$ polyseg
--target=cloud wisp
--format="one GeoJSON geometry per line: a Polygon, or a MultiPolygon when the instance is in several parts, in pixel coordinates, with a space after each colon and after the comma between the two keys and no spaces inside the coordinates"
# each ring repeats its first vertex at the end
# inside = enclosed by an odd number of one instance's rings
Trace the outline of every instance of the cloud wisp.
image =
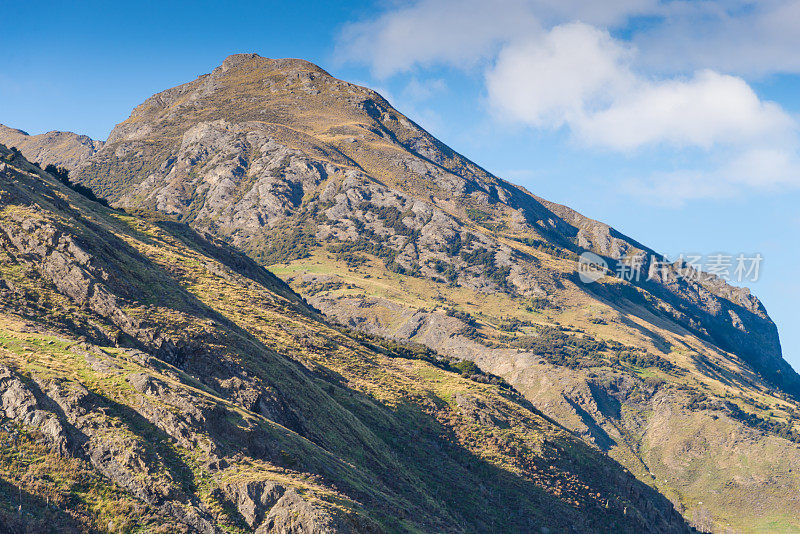
{"type": "MultiPolygon", "coordinates": [[[[693,14],[718,23],[714,28],[695,29],[696,39],[750,19],[759,21],[751,34],[786,26],[775,18],[781,13],[789,13],[799,2],[771,1],[736,13],[736,2],[668,3],[646,0],[618,0],[598,10],[595,3],[578,1],[507,0],[498,4],[444,0],[425,0],[389,11],[373,20],[348,26],[342,34],[339,50],[343,57],[370,65],[378,78],[440,65],[482,70],[489,107],[497,118],[542,130],[567,129],[579,145],[630,154],[645,148],[675,151],[700,150],[708,161],[717,163],[715,169],[656,170],[647,178],[630,185],[629,190],[646,197],[657,197],[667,190],[678,204],[696,198],[723,197],[747,190],[769,191],[800,186],[800,145],[797,121],[776,104],[762,100],[742,77],[703,67],[700,54],[688,55],[685,66],[672,65],[669,73],[648,72],[641,67],[659,58],[652,50],[669,49],[659,44],[672,30],[677,36],[690,31],[686,21],[693,14]],[[637,15],[657,17],[651,33],[630,24],[627,18],[637,15]],[[616,39],[609,30],[627,27],[631,40],[616,39]]],[[[794,37],[779,31],[772,41],[791,42],[794,37]]],[[[792,67],[779,56],[774,67],[779,70],[792,67]]],[[[709,65],[722,64],[719,59],[709,58],[709,65]]]]}
{"type": "Polygon", "coordinates": [[[342,58],[368,64],[374,76],[384,78],[397,73],[409,71],[418,66],[424,67],[439,64],[449,64],[464,68],[473,67],[491,58],[505,41],[540,30],[538,19],[524,0],[502,0],[497,4],[472,0],[461,2],[454,0],[427,0],[387,12],[375,19],[351,24],[344,28],[337,47],[337,55],[342,58]]]}

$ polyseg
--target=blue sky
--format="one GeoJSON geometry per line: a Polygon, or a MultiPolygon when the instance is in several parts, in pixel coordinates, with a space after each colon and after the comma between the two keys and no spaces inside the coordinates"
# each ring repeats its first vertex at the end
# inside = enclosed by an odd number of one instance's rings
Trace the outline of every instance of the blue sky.
{"type": "Polygon", "coordinates": [[[60,128],[102,138],[149,95],[210,71],[232,52],[255,52],[268,57],[301,57],[319,64],[336,76],[376,88],[399,108],[448,144],[496,174],[602,221],[666,254],[760,253],[764,258],[759,281],[746,284],[760,297],[778,326],[786,359],[800,369],[800,331],[796,309],[800,296],[798,236],[800,232],[800,140],[798,133],[800,114],[800,2],[784,0],[659,1],[655,0],[506,0],[497,2],[426,0],[415,2],[378,1],[334,2],[8,2],[3,5],[4,26],[0,36],[0,123],[37,133],[60,128]]]}

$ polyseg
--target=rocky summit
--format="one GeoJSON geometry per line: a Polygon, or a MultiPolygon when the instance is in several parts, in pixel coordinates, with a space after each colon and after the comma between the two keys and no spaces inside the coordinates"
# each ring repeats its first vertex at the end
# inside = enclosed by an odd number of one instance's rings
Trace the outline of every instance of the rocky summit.
{"type": "MultiPolygon", "coordinates": [[[[59,466],[72,462],[117,505],[105,523],[131,521],[134,509],[193,528],[344,530],[504,531],[682,531],[688,523],[700,531],[791,531],[800,529],[799,377],[783,359],[775,325],[753,294],[681,262],[668,262],[655,251],[607,226],[500,179],[439,142],[372,90],[342,81],[307,61],[232,55],[210,73],[147,99],[101,143],[63,132],[31,137],[16,129],[0,128],[0,142],[18,147],[4,169],[3,275],[8,293],[26,303],[6,310],[5,366],[4,406],[17,438],[59,466]],[[23,160],[68,167],[70,179],[109,201],[116,210],[90,202],[23,160]],[[590,252],[606,265],[594,283],[581,282],[578,258],[590,252]],[[143,482],[135,466],[147,466],[155,474],[143,482]],[[142,453],[122,453],[138,442],[142,453]]],[[[33,487],[31,466],[15,455],[3,479],[40,501],[44,490],[69,494],[67,478],[33,487]]],[[[58,512],[65,522],[98,521],[94,501],[72,505],[62,500],[58,512]]]]}

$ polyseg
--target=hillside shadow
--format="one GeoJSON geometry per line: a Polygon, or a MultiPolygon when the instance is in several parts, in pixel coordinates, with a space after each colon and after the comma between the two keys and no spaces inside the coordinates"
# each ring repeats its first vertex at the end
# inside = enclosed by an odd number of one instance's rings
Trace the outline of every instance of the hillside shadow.
{"type": "Polygon", "coordinates": [[[663,337],[633,321],[629,316],[635,316],[647,323],[658,327],[678,336],[684,336],[689,332],[684,325],[669,317],[664,317],[651,308],[638,292],[621,291],[616,288],[613,290],[601,282],[587,284],[580,281],[576,273],[571,278],[577,287],[612,308],[628,321],[627,325],[637,329],[650,336],[655,336],[656,342],[666,343],[663,337]]]}
{"type": "Polygon", "coordinates": [[[612,448],[618,444],[591,416],[591,415],[576,402],[565,395],[565,399],[577,414],[587,428],[587,430],[595,443],[603,452],[607,452],[612,448]]]}
{"type": "Polygon", "coordinates": [[[247,278],[284,297],[293,305],[297,305],[303,310],[309,313],[314,313],[301,296],[294,292],[288,284],[237,249],[215,238],[201,234],[185,224],[171,221],[163,221],[155,224],[180,240],[190,249],[197,250],[219,262],[238,274],[247,278]]]}
{"type": "MultiPolygon", "coordinates": [[[[312,366],[287,351],[278,352],[185,289],[167,266],[160,266],[108,231],[95,225],[93,240],[102,243],[105,263],[138,269],[139,285],[131,284],[127,291],[136,302],[140,291],[147,291],[153,303],[197,317],[211,318],[223,327],[214,333],[214,341],[234,344],[224,348],[242,359],[225,359],[229,355],[212,351],[202,338],[192,338],[183,346],[176,347],[180,369],[206,385],[233,379],[243,380],[256,374],[261,391],[277,397],[300,419],[296,433],[350,466],[381,482],[369,488],[359,486],[349,477],[327,469],[324,475],[333,485],[369,505],[372,510],[386,510],[385,521],[413,521],[417,516],[430,518],[425,525],[430,530],[473,530],[491,532],[529,532],[543,525],[565,531],[572,528],[635,532],[659,523],[640,524],[635,514],[626,515],[613,497],[622,490],[622,502],[635,503],[643,498],[656,509],[672,510],[667,500],[579,441],[548,443],[542,454],[532,454],[527,443],[510,441],[505,456],[519,465],[520,471],[499,467],[461,444],[464,437],[440,421],[451,416],[445,407],[439,415],[405,395],[386,403],[353,389],[342,376],[337,385],[351,401],[341,404],[331,395],[318,391],[311,379],[334,376],[327,366],[316,363],[312,366]],[[615,508],[607,509],[577,490],[586,504],[577,504],[553,488],[567,483],[566,474],[574,472],[578,478],[604,490],[615,508]],[[395,495],[395,508],[388,509],[383,487],[395,495]],[[315,427],[325,429],[332,435],[314,438],[315,427]],[[414,510],[404,510],[406,501],[414,505],[414,510]]],[[[102,396],[102,404],[144,438],[149,461],[160,461],[188,495],[198,491],[192,468],[173,450],[171,438],[134,409],[102,396]]],[[[225,256],[228,251],[182,228],[176,237],[195,250],[198,242],[211,257],[225,256]]],[[[482,449],[482,440],[495,440],[490,429],[468,436],[476,450],[482,449]]],[[[263,287],[263,281],[275,281],[260,271],[239,273],[263,287]]],[[[234,403],[235,395],[218,394],[234,403]]],[[[641,514],[653,513],[648,507],[642,507],[641,514]]],[[[326,467],[318,462],[318,472],[326,467]]]]}
{"type": "MultiPolygon", "coordinates": [[[[667,341],[663,336],[648,328],[634,321],[627,315],[620,315],[620,319],[623,325],[638,331],[646,337],[650,339],[657,349],[664,354],[669,354],[672,350],[672,344],[667,341]]],[[[639,315],[637,315],[640,319],[647,320],[646,318],[639,315]]]]}
{"type": "Polygon", "coordinates": [[[698,353],[693,352],[689,354],[691,360],[698,370],[706,376],[714,379],[726,385],[733,387],[752,388],[754,384],[737,373],[718,365],[706,358],[701,357],[698,353]]]}
{"type": "Polygon", "coordinates": [[[619,468],[613,461],[603,458],[577,439],[569,444],[555,440],[547,442],[544,453],[535,457],[515,458],[523,469],[522,474],[499,467],[460,444],[462,435],[411,403],[404,403],[391,411],[399,421],[422,420],[424,432],[410,435],[400,429],[382,438],[394,451],[403,451],[430,495],[450,509],[458,511],[457,524],[467,524],[481,532],[537,532],[543,526],[556,531],[644,532],[649,528],[663,528],[667,521],[682,520],[667,499],[619,468]],[[642,522],[641,517],[613,506],[609,509],[599,502],[591,499],[589,493],[598,491],[615,502],[635,502],[640,514],[648,517],[649,523],[642,522]],[[557,478],[563,479],[566,473],[575,476],[590,488],[572,493],[565,491],[553,492],[550,485],[557,478]],[[575,462],[584,455],[597,455],[597,461],[575,462]],[[470,505],[475,501],[483,503],[479,509],[470,505]],[[650,501],[647,506],[640,506],[644,499],[650,501]]]}
{"type": "Polygon", "coordinates": [[[39,533],[68,534],[79,534],[85,531],[73,517],[62,508],[37,495],[31,493],[4,479],[0,478],[0,533],[5,534],[39,533]]]}

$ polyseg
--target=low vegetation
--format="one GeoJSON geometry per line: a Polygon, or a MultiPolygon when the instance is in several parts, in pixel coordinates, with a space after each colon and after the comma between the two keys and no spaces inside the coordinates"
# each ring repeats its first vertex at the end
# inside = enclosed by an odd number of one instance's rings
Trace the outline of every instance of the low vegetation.
{"type": "Polygon", "coordinates": [[[392,357],[399,357],[427,362],[443,370],[456,373],[473,381],[496,385],[503,389],[513,391],[513,387],[508,384],[503,378],[483,371],[473,362],[469,360],[460,359],[440,354],[424,345],[411,342],[399,342],[368,334],[341,326],[338,326],[339,330],[373,350],[375,350],[392,357]]]}
{"type": "Polygon", "coordinates": [[[61,183],[90,200],[98,203],[107,207],[109,206],[107,200],[97,197],[91,189],[79,183],[71,181],[69,178],[69,171],[63,167],[57,167],[51,164],[45,167],[44,171],[50,174],[54,177],[61,183]]]}
{"type": "MultiPolygon", "coordinates": [[[[618,342],[599,340],[587,334],[575,335],[555,327],[543,325],[537,327],[537,334],[530,336],[520,336],[514,343],[518,348],[535,353],[551,364],[575,368],[608,365],[617,368],[635,367],[640,368],[654,368],[670,373],[681,373],[674,364],[663,358],[639,348],[625,346],[618,342]]],[[[518,320],[511,325],[521,325],[518,320]]]]}

